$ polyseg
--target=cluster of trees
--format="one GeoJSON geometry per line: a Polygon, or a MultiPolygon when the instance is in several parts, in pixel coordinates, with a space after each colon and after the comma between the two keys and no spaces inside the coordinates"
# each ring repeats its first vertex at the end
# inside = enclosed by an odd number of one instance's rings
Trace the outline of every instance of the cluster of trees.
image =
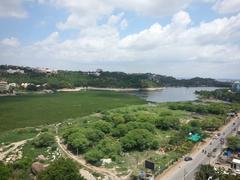
{"type": "Polygon", "coordinates": [[[32,143],[35,147],[40,148],[52,146],[55,144],[55,140],[53,135],[47,132],[40,134],[39,136],[33,139],[32,143]]]}
{"type": "MultiPolygon", "coordinates": [[[[69,159],[68,159],[61,158],[54,161],[48,166],[46,170],[42,171],[37,177],[38,180],[62,180],[60,179],[69,180],[84,180],[84,179],[79,173],[79,169],[75,163],[69,159]]],[[[30,171],[31,163],[27,162],[32,160],[23,159],[13,163],[15,164],[6,165],[0,161],[0,179],[2,180],[17,179],[32,179],[30,176],[30,171]]]]}
{"type": "Polygon", "coordinates": [[[219,103],[203,104],[198,104],[191,102],[187,102],[185,103],[171,103],[169,106],[170,109],[175,110],[183,110],[187,111],[194,112],[202,114],[208,114],[221,115],[225,113],[226,113],[225,107],[224,105],[219,103]]]}
{"type": "Polygon", "coordinates": [[[207,99],[211,99],[209,98],[216,99],[217,99],[225,101],[234,102],[240,102],[240,93],[234,93],[230,91],[228,90],[230,89],[218,89],[214,91],[196,91],[196,95],[197,94],[201,97],[207,99]]]}
{"type": "Polygon", "coordinates": [[[61,158],[56,160],[49,165],[46,170],[42,172],[38,175],[37,179],[42,180],[62,180],[60,179],[69,180],[84,180],[84,179],[79,173],[79,169],[75,163],[69,159],[68,159],[61,158]]]}
{"type": "Polygon", "coordinates": [[[69,149],[76,153],[84,154],[86,160],[91,163],[97,165],[101,164],[100,160],[104,158],[110,158],[114,160],[118,156],[125,152],[134,151],[141,151],[149,149],[157,149],[160,145],[157,136],[158,129],[163,130],[179,130],[181,125],[179,119],[175,117],[170,113],[159,113],[140,107],[135,109],[131,109],[126,108],[123,110],[116,110],[104,112],[103,113],[101,118],[92,120],[88,120],[84,122],[79,126],[74,125],[65,129],[63,133],[63,137],[69,149]]]}
{"type": "Polygon", "coordinates": [[[201,165],[201,166],[198,172],[195,173],[195,180],[206,180],[212,178],[210,179],[216,180],[214,179],[223,180],[240,180],[240,177],[238,175],[234,175],[230,170],[228,173],[223,172],[225,171],[220,169],[216,170],[215,170],[213,166],[209,165],[201,165]]]}
{"type": "Polygon", "coordinates": [[[227,139],[227,143],[228,147],[234,151],[235,151],[240,148],[240,138],[236,136],[229,136],[227,139]]]}
{"type": "Polygon", "coordinates": [[[213,79],[201,78],[196,78],[184,80],[180,80],[172,77],[165,76],[148,73],[129,74],[121,72],[102,72],[97,75],[93,73],[89,73],[80,71],[60,71],[56,74],[48,74],[40,73],[35,71],[30,68],[24,67],[10,66],[0,65],[0,74],[1,78],[9,82],[22,83],[29,82],[27,83],[39,84],[39,85],[47,83],[46,88],[52,89],[69,88],[82,86],[86,87],[90,86],[99,87],[126,88],[144,88],[164,86],[189,86],[187,87],[196,86],[207,86],[228,87],[231,85],[228,83],[219,82],[213,79]],[[10,68],[17,69],[21,69],[25,71],[25,74],[9,74],[5,71],[10,68]]]}

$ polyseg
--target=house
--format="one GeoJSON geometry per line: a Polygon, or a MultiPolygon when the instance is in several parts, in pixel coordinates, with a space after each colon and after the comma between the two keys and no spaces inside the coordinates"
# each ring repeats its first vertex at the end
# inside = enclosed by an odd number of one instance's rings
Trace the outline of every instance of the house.
{"type": "Polygon", "coordinates": [[[15,69],[9,69],[8,68],[7,73],[12,74],[19,73],[20,74],[24,74],[25,73],[24,70],[19,69],[13,70],[15,69]]]}
{"type": "Polygon", "coordinates": [[[7,93],[9,90],[9,84],[5,81],[0,81],[0,93],[7,93]]]}
{"type": "Polygon", "coordinates": [[[239,81],[235,81],[232,86],[232,91],[235,92],[240,92],[240,82],[239,81]]]}
{"type": "Polygon", "coordinates": [[[240,160],[238,159],[233,159],[232,162],[232,167],[236,172],[240,173],[240,160]]]}

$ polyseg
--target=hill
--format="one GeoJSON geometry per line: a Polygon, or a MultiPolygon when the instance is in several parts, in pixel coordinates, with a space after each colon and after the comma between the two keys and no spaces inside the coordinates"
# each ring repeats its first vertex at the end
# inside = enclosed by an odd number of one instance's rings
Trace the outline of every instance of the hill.
{"type": "Polygon", "coordinates": [[[5,65],[0,65],[0,75],[1,79],[9,82],[10,83],[31,83],[41,85],[45,84],[46,88],[51,89],[67,88],[80,87],[86,87],[90,86],[97,87],[122,88],[145,88],[160,87],[179,86],[192,87],[201,86],[224,87],[229,87],[231,83],[227,82],[222,82],[209,78],[202,78],[198,77],[190,79],[182,79],[180,80],[170,76],[165,76],[156,74],[148,73],[132,73],[132,74],[121,72],[111,72],[99,70],[95,72],[71,71],[64,71],[62,70],[56,71],[45,68],[45,69],[34,68],[5,65]]]}

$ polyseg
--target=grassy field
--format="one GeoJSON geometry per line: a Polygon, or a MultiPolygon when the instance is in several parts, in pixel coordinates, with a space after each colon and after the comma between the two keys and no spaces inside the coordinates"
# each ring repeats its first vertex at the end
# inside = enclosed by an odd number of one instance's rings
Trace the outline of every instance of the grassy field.
{"type": "Polygon", "coordinates": [[[59,93],[44,95],[28,95],[20,96],[4,97],[0,97],[0,133],[9,130],[17,128],[28,127],[53,123],[60,122],[64,120],[79,117],[85,116],[99,111],[104,110],[136,104],[144,104],[145,102],[137,97],[119,93],[112,92],[90,91],[85,92],[59,93]]]}

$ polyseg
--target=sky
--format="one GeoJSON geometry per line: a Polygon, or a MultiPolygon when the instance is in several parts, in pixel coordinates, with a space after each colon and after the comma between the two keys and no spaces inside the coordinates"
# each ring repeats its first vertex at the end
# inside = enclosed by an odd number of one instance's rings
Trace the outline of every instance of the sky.
{"type": "Polygon", "coordinates": [[[110,71],[121,71],[131,73],[143,73],[148,72],[179,77],[191,77],[232,78],[236,79],[240,78],[240,0],[86,0],[0,0],[0,64],[16,65],[38,67],[48,67],[54,69],[79,70],[87,71],[99,68],[110,71]]]}

